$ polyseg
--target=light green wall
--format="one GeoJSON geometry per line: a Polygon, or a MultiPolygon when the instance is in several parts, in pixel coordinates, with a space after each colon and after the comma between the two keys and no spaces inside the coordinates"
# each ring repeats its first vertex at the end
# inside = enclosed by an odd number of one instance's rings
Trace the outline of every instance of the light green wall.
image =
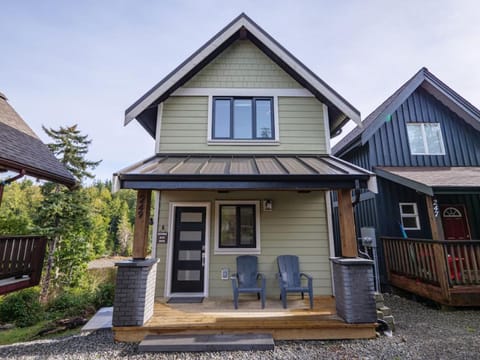
{"type": "Polygon", "coordinates": [[[279,129],[279,145],[260,145],[211,145],[207,144],[208,128],[208,97],[171,97],[165,101],[163,111],[160,145],[160,152],[181,153],[179,152],[200,153],[310,153],[320,154],[326,152],[322,103],[312,97],[278,97],[279,129]]]}
{"type": "Polygon", "coordinates": [[[298,88],[302,87],[267,56],[248,40],[239,40],[234,43],[211,62],[188,82],[183,86],[191,88],[298,88]]]}
{"type": "MultiPolygon", "coordinates": [[[[225,267],[229,268],[231,272],[235,272],[235,263],[236,255],[214,255],[214,224],[215,200],[252,200],[273,199],[273,211],[269,212],[260,211],[261,254],[257,255],[259,259],[259,270],[267,276],[267,296],[272,297],[278,297],[278,285],[275,275],[277,271],[276,257],[283,254],[299,255],[301,270],[313,275],[314,295],[332,295],[329,256],[328,232],[326,220],[325,193],[320,191],[307,193],[287,192],[253,192],[232,192],[223,194],[209,191],[199,192],[199,191],[161,192],[161,205],[159,213],[159,229],[163,226],[168,230],[169,218],[169,202],[192,202],[197,201],[210,202],[211,206],[210,243],[210,277],[209,292],[210,296],[232,296],[231,282],[220,279],[221,269],[225,267]]],[[[162,297],[164,293],[167,244],[158,244],[157,249],[157,256],[160,260],[157,271],[156,297],[162,297]]],[[[171,233],[169,233],[169,242],[173,241],[171,233]]]]}

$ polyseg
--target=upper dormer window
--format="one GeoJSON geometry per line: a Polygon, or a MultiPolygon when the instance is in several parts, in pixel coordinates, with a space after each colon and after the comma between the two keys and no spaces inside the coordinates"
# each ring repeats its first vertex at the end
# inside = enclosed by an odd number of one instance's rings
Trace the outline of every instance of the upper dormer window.
{"type": "Polygon", "coordinates": [[[441,128],[439,123],[407,123],[407,131],[411,155],[445,155],[445,150],[442,135],[441,128]]]}
{"type": "Polygon", "coordinates": [[[213,97],[213,116],[212,139],[219,140],[271,140],[275,139],[275,134],[273,110],[273,98],[267,97],[213,97]]]}

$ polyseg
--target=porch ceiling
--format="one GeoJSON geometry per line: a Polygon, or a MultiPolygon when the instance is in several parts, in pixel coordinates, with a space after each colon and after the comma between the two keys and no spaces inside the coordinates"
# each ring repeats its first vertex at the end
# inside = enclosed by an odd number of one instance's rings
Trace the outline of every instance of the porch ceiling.
{"type": "Polygon", "coordinates": [[[381,177],[407,187],[431,196],[442,193],[463,192],[480,192],[480,167],[377,167],[374,170],[377,175],[381,177]]]}
{"type": "Polygon", "coordinates": [[[357,181],[361,188],[367,188],[369,180],[373,173],[337,158],[326,155],[233,155],[229,154],[213,155],[197,154],[193,155],[177,154],[158,154],[153,157],[122,170],[114,175],[120,188],[147,189],[179,189],[197,190],[201,189],[228,190],[254,190],[267,189],[290,190],[304,190],[354,188],[357,181]]]}

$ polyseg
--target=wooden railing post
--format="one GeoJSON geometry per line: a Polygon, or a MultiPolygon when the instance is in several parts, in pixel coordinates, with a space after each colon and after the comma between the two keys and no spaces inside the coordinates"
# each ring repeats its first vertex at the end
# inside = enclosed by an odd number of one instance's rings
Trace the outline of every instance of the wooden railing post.
{"type": "MultiPolygon", "coordinates": [[[[435,265],[442,294],[446,300],[450,299],[448,267],[448,263],[447,258],[443,244],[435,243],[433,249],[435,261],[435,265]]],[[[435,213],[433,205],[433,197],[426,195],[425,199],[430,226],[432,234],[432,240],[438,240],[443,241],[445,240],[441,218],[438,213],[435,213]]]]}
{"type": "Polygon", "coordinates": [[[145,259],[147,255],[148,233],[150,221],[151,190],[138,190],[137,195],[136,213],[134,233],[133,246],[133,259],[145,259]]]}
{"type": "Polygon", "coordinates": [[[357,245],[355,225],[353,208],[351,196],[351,189],[341,189],[337,191],[338,195],[338,206],[341,247],[342,256],[345,257],[353,258],[358,256],[358,250],[357,245]]]}

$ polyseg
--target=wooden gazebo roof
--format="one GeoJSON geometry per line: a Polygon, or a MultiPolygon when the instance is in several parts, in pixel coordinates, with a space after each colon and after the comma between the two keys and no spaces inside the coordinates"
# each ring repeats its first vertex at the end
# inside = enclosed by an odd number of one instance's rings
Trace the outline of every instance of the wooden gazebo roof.
{"type": "Polygon", "coordinates": [[[65,167],[58,161],[54,155],[13,108],[9,103],[5,95],[0,92],[0,170],[9,170],[23,173],[30,176],[63,184],[71,188],[75,184],[75,180],[65,167]]]}

